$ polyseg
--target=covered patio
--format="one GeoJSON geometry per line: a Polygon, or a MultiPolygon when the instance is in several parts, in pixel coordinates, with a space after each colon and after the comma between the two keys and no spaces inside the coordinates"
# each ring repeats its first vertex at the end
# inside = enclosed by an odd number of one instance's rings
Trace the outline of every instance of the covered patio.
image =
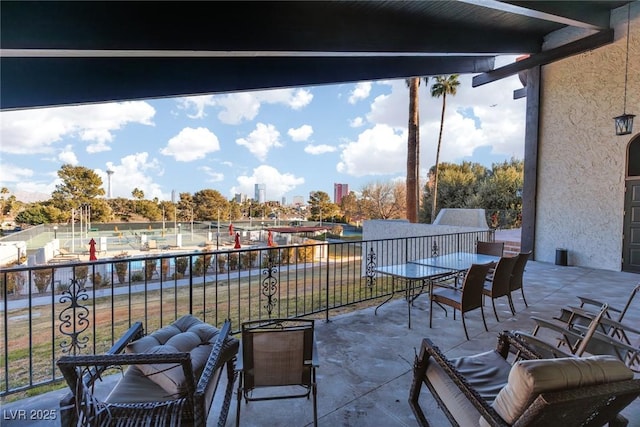
{"type": "MultiPolygon", "coordinates": [[[[530,261],[525,272],[525,294],[530,307],[526,308],[519,294],[513,295],[517,313],[512,317],[506,301],[496,301],[501,321],[497,323],[491,313],[490,305],[485,302],[489,332],[484,332],[479,311],[468,313],[469,342],[465,338],[460,319],[454,320],[439,308],[434,308],[433,329],[428,326],[428,300],[425,295],[418,298],[412,310],[412,328],[408,330],[406,321],[407,311],[406,303],[398,297],[374,314],[374,306],[332,317],[328,323],[320,318],[316,323],[320,362],[318,373],[318,399],[319,425],[334,426],[416,426],[416,421],[407,401],[412,377],[412,367],[415,353],[423,337],[429,337],[450,357],[494,349],[498,332],[516,329],[531,331],[535,325],[530,316],[549,318],[559,313],[560,307],[570,304],[578,305],[577,295],[588,295],[616,306],[623,306],[638,280],[638,274],[615,272],[578,267],[565,267],[547,263],[530,261]]],[[[302,399],[252,403],[242,406],[242,426],[301,426],[312,425],[312,402],[302,399]]],[[[58,390],[47,394],[2,405],[4,426],[52,426],[51,421],[21,420],[10,420],[10,414],[18,410],[48,410],[57,409],[59,400],[67,390],[58,390]]],[[[423,393],[421,403],[430,422],[435,426],[448,425],[445,418],[427,393],[423,393]]],[[[640,399],[622,411],[631,426],[640,426],[640,399]]],[[[640,324],[639,302],[635,301],[624,320],[632,325],[640,324]]],[[[235,426],[236,399],[234,395],[226,426],[235,426]]],[[[118,375],[106,378],[100,386],[106,394],[118,375]]],[[[217,424],[215,408],[207,423],[212,426],[217,424]]]]}

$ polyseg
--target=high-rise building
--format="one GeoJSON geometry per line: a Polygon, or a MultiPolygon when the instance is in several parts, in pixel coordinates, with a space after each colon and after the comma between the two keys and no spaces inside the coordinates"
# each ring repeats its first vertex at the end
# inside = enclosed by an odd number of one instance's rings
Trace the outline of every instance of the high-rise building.
{"type": "Polygon", "coordinates": [[[265,203],[266,201],[266,184],[255,184],[255,196],[254,200],[258,202],[259,203],[265,203]]]}
{"type": "Polygon", "coordinates": [[[348,184],[342,184],[334,183],[334,203],[340,206],[342,198],[348,194],[349,193],[348,184]]]}
{"type": "Polygon", "coordinates": [[[248,198],[246,194],[240,193],[235,193],[234,198],[235,202],[239,204],[241,204],[245,202],[248,198]]]}

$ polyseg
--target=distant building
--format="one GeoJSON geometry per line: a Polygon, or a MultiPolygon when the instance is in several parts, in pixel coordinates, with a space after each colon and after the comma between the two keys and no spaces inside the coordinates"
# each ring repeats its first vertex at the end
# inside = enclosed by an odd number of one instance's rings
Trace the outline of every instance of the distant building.
{"type": "Polygon", "coordinates": [[[248,200],[248,196],[245,194],[237,193],[234,195],[234,199],[236,203],[241,204],[248,200]]]}
{"type": "Polygon", "coordinates": [[[258,202],[259,203],[265,203],[266,199],[266,184],[255,184],[255,195],[254,200],[258,202]]]}
{"type": "Polygon", "coordinates": [[[341,184],[335,183],[334,186],[334,202],[335,204],[340,205],[343,197],[347,195],[349,193],[348,184],[341,184]]]}
{"type": "Polygon", "coordinates": [[[281,200],[281,204],[282,206],[286,206],[286,197],[283,196],[281,200]]]}
{"type": "Polygon", "coordinates": [[[175,189],[171,191],[171,199],[172,203],[176,204],[176,193],[175,189]]]}

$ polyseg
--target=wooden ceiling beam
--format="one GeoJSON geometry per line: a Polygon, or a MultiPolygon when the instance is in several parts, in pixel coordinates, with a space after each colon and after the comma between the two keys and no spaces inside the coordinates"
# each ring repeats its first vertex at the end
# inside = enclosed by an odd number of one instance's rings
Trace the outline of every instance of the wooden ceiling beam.
{"type": "Polygon", "coordinates": [[[614,33],[613,29],[607,29],[561,46],[532,55],[525,59],[516,62],[473,77],[472,82],[472,87],[476,87],[502,79],[539,65],[543,65],[597,48],[613,42],[614,38],[614,33]]]}

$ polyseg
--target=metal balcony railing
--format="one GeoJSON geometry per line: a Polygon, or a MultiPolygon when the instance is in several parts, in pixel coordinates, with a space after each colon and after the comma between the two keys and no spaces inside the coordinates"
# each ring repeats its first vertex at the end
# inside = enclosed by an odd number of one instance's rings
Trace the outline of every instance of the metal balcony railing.
{"type": "Polygon", "coordinates": [[[493,231],[483,231],[432,236],[336,243],[316,242],[312,244],[173,254],[162,253],[95,261],[0,269],[0,314],[3,337],[0,343],[0,397],[63,379],[54,362],[61,356],[67,354],[97,354],[105,352],[135,321],[142,321],[149,332],[189,313],[217,326],[228,318],[237,332],[241,323],[249,320],[311,316],[328,320],[331,312],[390,295],[392,290],[390,278],[375,275],[376,266],[402,263],[412,259],[458,251],[474,251],[476,240],[493,240],[493,231]]]}

